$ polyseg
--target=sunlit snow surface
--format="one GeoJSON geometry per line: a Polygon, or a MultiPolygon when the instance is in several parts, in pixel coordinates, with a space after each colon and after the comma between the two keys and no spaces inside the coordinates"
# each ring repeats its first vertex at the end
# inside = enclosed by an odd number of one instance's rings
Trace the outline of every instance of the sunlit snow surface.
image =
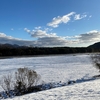
{"type": "Polygon", "coordinates": [[[34,69],[37,73],[41,75],[41,79],[45,82],[47,83],[50,82],[57,82],[61,81],[64,82],[69,80],[78,79],[85,77],[89,77],[94,75],[97,74],[98,71],[93,67],[90,57],[90,55],[63,55],[61,56],[52,56],[36,57],[19,58],[2,59],[0,59],[0,75],[5,74],[7,74],[13,72],[19,68],[24,67],[28,67],[34,69]]]}
{"type": "MultiPolygon", "coordinates": [[[[99,74],[97,70],[93,65],[91,60],[90,55],[86,54],[77,54],[75,55],[70,55],[52,56],[36,57],[18,58],[0,59],[0,78],[1,76],[1,75],[11,73],[17,70],[17,68],[26,67],[28,67],[34,69],[37,73],[41,75],[41,79],[40,83],[58,82],[60,81],[63,82],[68,82],[68,80],[75,80],[85,78],[89,78],[95,75],[97,75],[99,74]]],[[[81,87],[79,84],[79,86],[77,85],[69,86],[52,90],[45,91],[36,93],[37,94],[31,94],[24,97],[24,96],[16,98],[15,100],[83,100],[83,99],[80,99],[81,97],[78,99],[77,98],[78,95],[82,96],[83,94],[83,98],[87,95],[87,98],[92,98],[92,94],[94,90],[93,91],[90,89],[84,90],[85,88],[86,87],[86,88],[89,86],[86,86],[88,84],[81,83],[81,87]],[[75,98],[76,96],[76,99],[73,98],[73,94],[75,98]],[[83,86],[85,85],[85,87],[83,86]],[[90,96],[89,94],[90,92],[90,96]],[[64,94],[64,98],[63,96],[64,94]],[[72,99],[71,97],[72,95],[72,99]],[[34,97],[31,97],[32,96],[34,97]]],[[[100,95],[100,91],[98,91],[98,93],[94,94],[93,98],[97,95],[98,98],[98,94],[100,95]]],[[[96,83],[94,80],[95,84],[97,84],[98,85],[99,79],[96,83]]],[[[96,87],[91,86],[91,88],[95,89],[96,87]]],[[[98,88],[100,89],[100,85],[98,88]]],[[[93,100],[97,100],[98,99],[94,99],[93,100]]],[[[85,98],[84,100],[87,100],[85,98]]],[[[92,100],[92,99],[90,99],[88,100],[92,100]]],[[[86,81],[85,83],[87,83],[86,81]]]]}
{"type": "Polygon", "coordinates": [[[10,99],[6,99],[9,100],[100,100],[100,80],[97,80],[93,81],[85,82],[73,85],[61,87],[62,88],[57,88],[53,89],[40,92],[36,93],[34,93],[22,96],[17,97],[10,99]]]}

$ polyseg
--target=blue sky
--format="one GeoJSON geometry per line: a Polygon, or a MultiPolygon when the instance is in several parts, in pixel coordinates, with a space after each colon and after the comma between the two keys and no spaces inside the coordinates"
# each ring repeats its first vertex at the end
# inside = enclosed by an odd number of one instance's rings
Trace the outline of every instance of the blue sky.
{"type": "Polygon", "coordinates": [[[8,43],[13,44],[24,45],[31,46],[29,45],[35,46],[48,47],[48,46],[52,47],[59,46],[67,46],[78,47],[87,46],[100,41],[100,0],[0,0],[0,43],[8,43]]]}

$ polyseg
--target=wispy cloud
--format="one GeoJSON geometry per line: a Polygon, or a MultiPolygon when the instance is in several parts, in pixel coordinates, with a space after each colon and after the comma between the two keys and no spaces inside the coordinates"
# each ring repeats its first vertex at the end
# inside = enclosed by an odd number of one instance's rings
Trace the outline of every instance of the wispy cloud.
{"type": "Polygon", "coordinates": [[[71,12],[71,13],[65,15],[61,17],[60,16],[56,17],[53,18],[52,22],[48,23],[47,25],[55,28],[59,26],[59,24],[64,23],[68,23],[70,21],[70,17],[75,14],[75,12],[71,12]]]}
{"type": "Polygon", "coordinates": [[[91,14],[88,18],[89,21],[92,17],[92,16],[91,14]]]}
{"type": "Polygon", "coordinates": [[[79,20],[84,18],[88,16],[85,14],[86,15],[76,14],[74,18],[74,20],[79,20]]]}
{"type": "Polygon", "coordinates": [[[31,31],[26,28],[24,28],[24,32],[25,31],[28,33],[31,31]]]}
{"type": "Polygon", "coordinates": [[[59,24],[63,23],[67,23],[66,24],[71,21],[71,18],[75,20],[80,20],[88,16],[85,14],[76,14],[76,12],[70,12],[70,13],[65,15],[61,17],[62,16],[54,17],[52,21],[53,22],[48,23],[47,26],[50,26],[55,28],[59,26],[59,24]]]}

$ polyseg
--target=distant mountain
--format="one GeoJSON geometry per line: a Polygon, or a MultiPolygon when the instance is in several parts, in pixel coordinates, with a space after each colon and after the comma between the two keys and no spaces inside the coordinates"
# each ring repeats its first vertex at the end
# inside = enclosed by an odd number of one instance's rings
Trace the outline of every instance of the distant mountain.
{"type": "Polygon", "coordinates": [[[88,46],[88,48],[100,49],[100,42],[96,42],[98,43],[94,43],[93,45],[88,46]]]}
{"type": "MultiPolygon", "coordinates": [[[[29,48],[26,46],[20,46],[16,44],[11,44],[5,43],[7,44],[0,44],[0,48],[4,47],[5,49],[5,47],[8,48],[29,48]]],[[[100,49],[100,42],[96,42],[98,43],[95,43],[85,48],[89,49],[87,48],[94,49],[100,49]]],[[[74,48],[75,47],[65,47],[68,48],[73,48],[71,49],[75,48],[73,49],[78,49],[78,47],[74,48]]],[[[42,48],[46,48],[44,47],[39,47],[42,48]]],[[[60,48],[64,48],[62,47],[57,47],[60,48]]],[[[84,49],[82,47],[79,48],[84,49]]],[[[39,48],[38,46],[37,48],[39,48]]],[[[48,46],[47,48],[49,48],[48,46]]],[[[56,48],[55,46],[54,48],[56,48]]],[[[51,46],[51,48],[52,48],[52,47],[51,46]]]]}
{"type": "Polygon", "coordinates": [[[6,43],[7,44],[0,44],[0,47],[4,47],[13,48],[17,48],[21,46],[14,44],[13,45],[11,44],[6,43]]]}

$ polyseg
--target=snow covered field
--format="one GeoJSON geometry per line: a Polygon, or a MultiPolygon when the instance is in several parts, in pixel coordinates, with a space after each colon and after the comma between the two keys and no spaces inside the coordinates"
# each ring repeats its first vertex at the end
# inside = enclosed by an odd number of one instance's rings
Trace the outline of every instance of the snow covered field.
{"type": "MultiPolygon", "coordinates": [[[[13,73],[17,68],[24,67],[28,67],[34,69],[37,73],[41,75],[41,79],[40,84],[43,83],[56,82],[60,82],[61,80],[61,83],[66,82],[70,81],[68,80],[86,79],[90,78],[95,75],[98,75],[99,73],[93,66],[92,61],[91,63],[90,55],[86,54],[78,54],[74,55],[70,55],[52,56],[36,57],[18,58],[4,59],[0,59],[0,79],[3,74],[13,73]]],[[[17,97],[7,100],[99,100],[100,98],[100,80],[98,79],[99,80],[88,81],[90,82],[77,83],[73,85],[57,88],[45,91],[35,93],[19,97],[17,97]]],[[[2,91],[1,87],[0,90],[2,91]]]]}
{"type": "Polygon", "coordinates": [[[73,85],[62,87],[53,89],[40,92],[36,93],[34,93],[18,97],[17,97],[10,99],[6,99],[9,100],[100,100],[100,80],[96,80],[94,81],[86,82],[73,85]]]}

